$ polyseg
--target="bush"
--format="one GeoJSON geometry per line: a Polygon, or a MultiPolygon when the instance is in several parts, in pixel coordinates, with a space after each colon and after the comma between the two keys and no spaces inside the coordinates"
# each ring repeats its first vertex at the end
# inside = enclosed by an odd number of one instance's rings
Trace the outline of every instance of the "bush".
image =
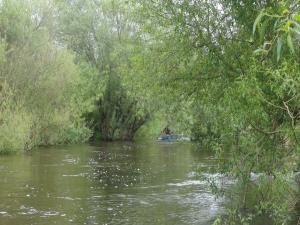
{"type": "Polygon", "coordinates": [[[13,110],[6,110],[1,112],[0,137],[0,153],[4,153],[6,154],[14,152],[20,151],[26,148],[30,145],[29,140],[30,128],[31,122],[32,124],[31,116],[26,113],[20,109],[13,110]]]}

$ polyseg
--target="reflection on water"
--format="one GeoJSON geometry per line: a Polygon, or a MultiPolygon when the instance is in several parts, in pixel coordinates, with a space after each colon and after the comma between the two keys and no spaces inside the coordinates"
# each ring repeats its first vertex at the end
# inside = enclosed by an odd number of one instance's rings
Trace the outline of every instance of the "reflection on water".
{"type": "Polygon", "coordinates": [[[180,224],[209,224],[214,217],[222,211],[223,199],[216,199],[211,193],[207,182],[197,179],[194,170],[200,165],[206,176],[217,176],[209,173],[209,169],[214,166],[214,158],[209,154],[194,151],[192,145],[188,143],[174,144],[161,144],[157,143],[144,145],[123,143],[102,143],[94,146],[85,145],[42,149],[27,155],[6,156],[0,158],[0,224],[11,225],[19,224],[26,225],[41,224],[45,225],[92,224],[180,224]]]}

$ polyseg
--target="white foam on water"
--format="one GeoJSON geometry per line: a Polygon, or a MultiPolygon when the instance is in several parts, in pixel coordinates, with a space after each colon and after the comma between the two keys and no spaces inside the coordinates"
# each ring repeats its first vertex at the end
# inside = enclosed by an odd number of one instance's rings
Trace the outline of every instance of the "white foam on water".
{"type": "Polygon", "coordinates": [[[199,185],[202,185],[207,183],[207,182],[199,180],[187,180],[182,182],[176,183],[170,183],[166,185],[171,186],[181,187],[184,186],[199,185]]]}

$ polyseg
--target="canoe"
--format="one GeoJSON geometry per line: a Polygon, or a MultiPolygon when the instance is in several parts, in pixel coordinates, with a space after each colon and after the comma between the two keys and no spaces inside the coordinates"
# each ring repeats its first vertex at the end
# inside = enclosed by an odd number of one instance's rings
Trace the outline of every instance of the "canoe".
{"type": "Polygon", "coordinates": [[[174,134],[170,135],[161,135],[158,137],[158,141],[168,142],[183,141],[190,141],[190,138],[189,137],[185,137],[181,135],[177,135],[174,134]]]}
{"type": "Polygon", "coordinates": [[[160,141],[171,141],[172,140],[172,136],[170,135],[160,135],[158,139],[160,141]]]}

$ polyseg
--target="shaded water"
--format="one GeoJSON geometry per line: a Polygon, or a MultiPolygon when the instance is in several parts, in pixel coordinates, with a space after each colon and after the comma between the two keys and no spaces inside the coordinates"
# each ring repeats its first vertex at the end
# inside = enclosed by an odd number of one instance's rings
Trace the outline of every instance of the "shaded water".
{"type": "Polygon", "coordinates": [[[214,166],[214,158],[208,154],[193,150],[193,146],[187,143],[179,144],[149,144],[145,145],[120,143],[102,143],[97,146],[90,146],[86,145],[50,148],[41,149],[30,154],[0,157],[0,225],[31,225],[35,224],[50,225],[57,224],[61,225],[76,224],[80,225],[87,224],[126,224],[130,225],[137,224],[209,224],[214,217],[222,211],[222,201],[214,198],[210,191],[207,183],[199,180],[193,175],[197,165],[201,166],[204,171],[214,166]]]}

